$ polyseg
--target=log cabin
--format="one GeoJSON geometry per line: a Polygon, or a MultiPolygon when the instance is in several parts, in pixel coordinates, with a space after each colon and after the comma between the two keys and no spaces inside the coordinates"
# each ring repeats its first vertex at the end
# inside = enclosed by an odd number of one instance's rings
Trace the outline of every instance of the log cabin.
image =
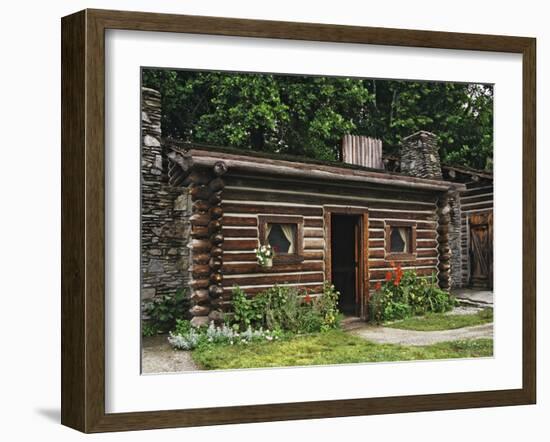
{"type": "Polygon", "coordinates": [[[398,171],[387,170],[380,139],[349,135],[343,138],[339,163],[187,143],[162,137],[160,126],[160,97],[158,92],[144,88],[142,104],[142,219],[141,227],[142,277],[141,297],[146,300],[187,286],[189,295],[191,321],[195,326],[218,321],[230,310],[233,287],[238,286],[252,296],[276,284],[296,287],[313,296],[321,292],[324,282],[329,281],[340,291],[339,308],[345,314],[367,319],[368,297],[376,283],[383,280],[392,263],[400,263],[403,269],[413,269],[421,276],[435,276],[440,287],[444,289],[463,285],[463,261],[459,262],[460,278],[454,276],[453,254],[462,252],[462,233],[461,194],[468,191],[468,184],[441,167],[436,136],[424,130],[403,139],[398,171]],[[271,267],[259,266],[254,250],[262,244],[272,245],[275,255],[271,267]]]}

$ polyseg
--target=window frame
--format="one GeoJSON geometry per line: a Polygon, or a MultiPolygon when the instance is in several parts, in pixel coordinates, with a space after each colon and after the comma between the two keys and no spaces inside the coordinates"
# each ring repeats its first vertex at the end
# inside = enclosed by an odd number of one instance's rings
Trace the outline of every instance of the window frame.
{"type": "Polygon", "coordinates": [[[408,221],[385,221],[385,256],[386,260],[399,261],[412,260],[416,260],[417,256],[416,249],[417,242],[416,227],[416,222],[408,221]],[[410,252],[391,252],[391,233],[393,227],[408,227],[411,229],[410,234],[410,252]]]}
{"type": "Polygon", "coordinates": [[[259,215],[259,239],[260,245],[268,245],[267,232],[267,224],[296,224],[295,252],[290,254],[289,253],[281,254],[275,254],[273,261],[273,265],[299,263],[304,261],[304,234],[303,229],[304,221],[303,216],[287,215],[259,215]]]}

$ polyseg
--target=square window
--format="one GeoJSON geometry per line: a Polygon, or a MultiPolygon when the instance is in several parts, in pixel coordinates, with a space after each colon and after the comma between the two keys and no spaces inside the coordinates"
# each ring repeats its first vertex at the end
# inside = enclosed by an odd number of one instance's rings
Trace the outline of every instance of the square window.
{"type": "Polygon", "coordinates": [[[259,215],[259,245],[270,245],[274,252],[273,265],[299,263],[303,261],[304,238],[303,229],[304,220],[302,216],[286,215],[259,215]]]}
{"type": "Polygon", "coordinates": [[[386,259],[399,260],[411,260],[416,259],[416,223],[403,221],[393,221],[385,224],[385,249],[386,259]]]}
{"type": "Polygon", "coordinates": [[[393,227],[392,225],[390,232],[390,253],[411,253],[411,227],[393,227]]]}
{"type": "Polygon", "coordinates": [[[288,224],[268,223],[266,231],[267,235],[267,241],[276,254],[291,254],[295,253],[296,247],[296,240],[297,224],[288,224]]]}

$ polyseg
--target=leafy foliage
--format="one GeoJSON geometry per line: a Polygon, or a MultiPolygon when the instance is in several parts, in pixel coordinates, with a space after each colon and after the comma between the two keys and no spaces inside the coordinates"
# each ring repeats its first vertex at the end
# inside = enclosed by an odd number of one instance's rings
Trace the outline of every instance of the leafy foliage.
{"type": "Polygon", "coordinates": [[[233,294],[234,326],[238,329],[265,327],[270,330],[281,330],[296,333],[309,333],[328,330],[339,326],[338,319],[337,301],[339,294],[332,285],[326,283],[322,294],[317,297],[312,297],[292,287],[276,285],[253,297],[247,298],[243,291],[238,287],[234,287],[233,294]]]}
{"type": "Polygon", "coordinates": [[[177,320],[185,317],[189,307],[189,302],[186,290],[178,290],[175,294],[165,295],[156,297],[144,305],[144,312],[149,318],[147,327],[158,332],[164,333],[172,330],[175,326],[177,320]]]}
{"type": "Polygon", "coordinates": [[[387,272],[385,282],[377,285],[376,289],[370,298],[369,309],[370,319],[379,323],[384,321],[402,319],[431,312],[439,313],[448,311],[457,304],[455,298],[438,287],[433,274],[429,280],[425,278],[419,278],[414,270],[403,271],[398,264],[392,272],[387,272]]]}
{"type": "Polygon", "coordinates": [[[355,78],[302,76],[151,69],[143,70],[143,84],[161,92],[163,109],[162,121],[164,134],[190,141],[286,154],[300,155],[322,160],[337,160],[341,137],[347,133],[382,138],[386,151],[395,151],[402,138],[418,130],[429,130],[440,137],[441,157],[444,162],[484,169],[492,169],[493,129],[493,89],[492,85],[456,83],[380,80],[355,78]]]}

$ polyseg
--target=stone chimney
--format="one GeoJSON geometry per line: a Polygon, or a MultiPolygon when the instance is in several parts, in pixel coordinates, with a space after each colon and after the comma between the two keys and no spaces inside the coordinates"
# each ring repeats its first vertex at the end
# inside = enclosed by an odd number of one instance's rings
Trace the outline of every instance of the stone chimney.
{"type": "Polygon", "coordinates": [[[380,140],[364,136],[346,135],[343,138],[341,151],[343,163],[352,164],[364,167],[379,169],[384,169],[382,158],[382,141],[380,140]]]}
{"type": "Polygon", "coordinates": [[[417,177],[433,179],[442,179],[440,159],[436,135],[426,131],[418,131],[402,140],[401,153],[401,172],[408,175],[417,177]]]}

